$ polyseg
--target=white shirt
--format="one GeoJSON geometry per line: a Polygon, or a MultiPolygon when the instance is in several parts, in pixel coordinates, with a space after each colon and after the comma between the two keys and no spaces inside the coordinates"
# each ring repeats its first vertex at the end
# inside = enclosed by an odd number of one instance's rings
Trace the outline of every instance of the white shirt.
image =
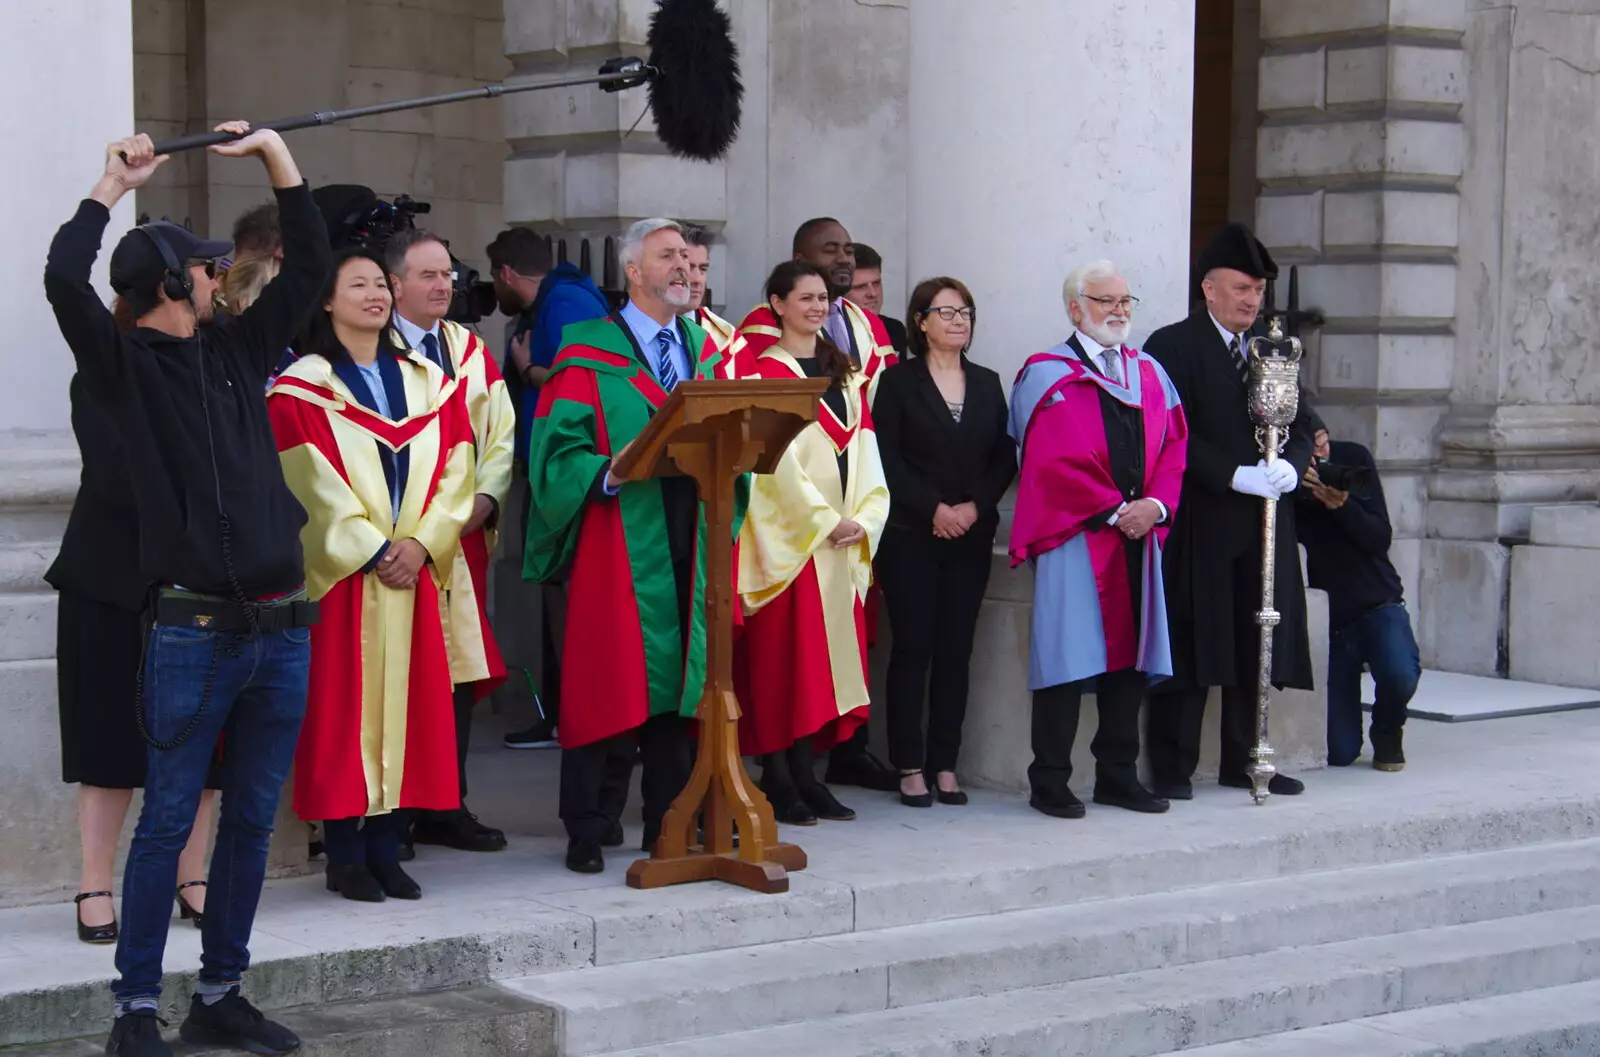
{"type": "Polygon", "coordinates": [[[1237,335],[1230,331],[1222,324],[1208,310],[1208,315],[1222,338],[1225,344],[1231,347],[1236,340],[1240,341],[1241,353],[1243,350],[1242,335],[1237,335]]]}
{"type": "Polygon", "coordinates": [[[433,334],[438,344],[441,356],[448,355],[439,322],[435,322],[431,329],[425,330],[402,316],[399,312],[394,312],[392,318],[396,329],[406,343],[411,349],[426,355],[423,339],[426,334],[433,334]]]}
{"type": "MultiPolygon", "coordinates": [[[[1120,349],[1110,350],[1078,328],[1076,336],[1080,345],[1086,354],[1095,359],[1101,364],[1102,373],[1109,377],[1122,378],[1121,363],[1114,376],[1107,362],[1113,356],[1120,356],[1120,349]]],[[[1156,504],[1160,512],[1156,523],[1166,523],[1170,513],[1161,501],[1152,497],[1143,497],[1156,504]]],[[[1115,525],[1122,510],[1126,508],[1126,503],[1105,523],[1109,526],[1115,525]]]]}

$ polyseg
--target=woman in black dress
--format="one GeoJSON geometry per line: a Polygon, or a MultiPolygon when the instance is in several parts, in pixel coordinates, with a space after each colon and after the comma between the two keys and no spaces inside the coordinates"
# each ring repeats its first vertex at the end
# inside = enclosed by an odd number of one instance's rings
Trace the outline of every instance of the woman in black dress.
{"type": "MultiPolygon", "coordinates": [[[[77,809],[83,858],[79,894],[75,897],[78,937],[86,943],[109,944],[117,939],[112,877],[117,846],[134,789],[144,786],[147,745],[135,719],[137,674],[142,660],[141,616],[148,587],[140,573],[134,496],[121,445],[108,410],[79,375],[70,384],[71,419],[82,457],[81,481],[58,556],[44,577],[58,592],[57,674],[63,781],[78,784],[77,809]]],[[[182,917],[201,925],[205,899],[206,853],[215,795],[208,791],[202,798],[191,838],[179,861],[177,905],[182,917]]],[[[214,772],[206,787],[212,791],[219,786],[214,772]]]]}
{"type": "Polygon", "coordinates": [[[935,797],[927,785],[931,776],[942,804],[966,804],[955,774],[968,693],[969,660],[999,522],[998,503],[1017,473],[1017,449],[1007,432],[1007,404],[998,374],[967,359],[976,318],[972,292],[956,278],[940,277],[922,281],[912,293],[907,312],[907,357],[882,375],[873,411],[892,506],[876,566],[894,636],[887,680],[888,733],[891,761],[901,774],[901,801],[909,807],[930,807],[935,797]],[[928,732],[923,734],[924,699],[928,732]]]}

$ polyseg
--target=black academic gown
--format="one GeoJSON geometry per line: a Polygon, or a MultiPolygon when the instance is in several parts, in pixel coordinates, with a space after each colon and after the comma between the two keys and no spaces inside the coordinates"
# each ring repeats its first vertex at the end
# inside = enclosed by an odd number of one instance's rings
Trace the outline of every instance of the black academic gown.
{"type": "MultiPolygon", "coordinates": [[[[1236,562],[1246,561],[1259,571],[1261,558],[1262,499],[1232,491],[1232,476],[1240,465],[1253,465],[1262,458],[1247,403],[1246,386],[1239,379],[1230,351],[1204,308],[1189,318],[1154,332],[1143,348],[1165,368],[1182,401],[1189,428],[1187,462],[1179,508],[1166,548],[1163,563],[1174,675],[1161,690],[1254,686],[1258,674],[1248,660],[1256,656],[1254,613],[1260,605],[1260,571],[1243,591],[1236,590],[1236,562]]],[[[1313,688],[1304,591],[1291,494],[1277,504],[1275,606],[1282,617],[1274,635],[1273,682],[1280,687],[1313,688]]],[[[1301,477],[1311,459],[1312,441],[1303,414],[1294,421],[1284,455],[1301,477]]]]}

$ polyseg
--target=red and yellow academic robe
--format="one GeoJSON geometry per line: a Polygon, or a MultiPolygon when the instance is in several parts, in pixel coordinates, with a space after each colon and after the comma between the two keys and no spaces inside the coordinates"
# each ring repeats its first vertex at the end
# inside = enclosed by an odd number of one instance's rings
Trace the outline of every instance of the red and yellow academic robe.
{"type": "MultiPolygon", "coordinates": [[[[891,504],[866,397],[867,381],[859,371],[846,380],[846,416],[842,419],[822,400],[816,420],[797,435],[772,474],[753,476],[749,504],[740,535],[738,585],[745,620],[736,669],[745,716],[740,726],[741,752],[749,756],[779,751],[809,736],[818,752],[834,746],[866,721],[869,701],[865,604],[872,577],[871,565],[891,504]],[[845,518],[857,522],[865,531],[867,539],[848,549],[835,548],[827,537],[845,518]],[[847,471],[842,482],[837,456],[845,455],[847,471]]],[[[760,378],[805,378],[801,365],[785,350],[774,344],[755,361],[760,378]]]]}
{"type": "MultiPolygon", "coordinates": [[[[452,365],[454,378],[463,391],[475,448],[472,493],[493,498],[499,516],[503,516],[513,474],[515,426],[515,408],[499,370],[481,339],[461,325],[446,319],[439,328],[452,365]]],[[[462,538],[448,590],[440,599],[446,613],[445,625],[454,684],[474,684],[475,700],[485,699],[506,677],[507,671],[487,614],[489,564],[498,544],[497,518],[462,538]]]]}
{"type": "MultiPolygon", "coordinates": [[[[883,369],[898,362],[898,356],[883,322],[877,315],[845,298],[842,302],[855,348],[841,351],[854,352],[859,359],[860,373],[866,383],[866,393],[869,406],[875,398],[878,378],[883,369]]],[[[739,332],[746,339],[733,377],[752,377],[760,373],[759,356],[778,341],[781,334],[779,322],[769,306],[761,305],[751,310],[740,324],[739,332]]]]}
{"type": "Polygon", "coordinates": [[[747,341],[739,329],[710,310],[702,307],[694,313],[694,320],[707,332],[722,358],[717,377],[721,379],[737,379],[744,376],[739,373],[741,363],[748,367],[746,349],[747,341]]]}
{"type": "Polygon", "coordinates": [[[418,353],[393,361],[400,369],[407,415],[395,422],[362,405],[325,357],[306,355],[282,373],[268,392],[267,403],[286,481],[309,516],[301,534],[310,597],[321,601],[321,622],[313,626],[307,711],[296,756],[294,808],[302,819],[337,819],[386,813],[399,808],[454,809],[460,802],[450,668],[439,602],[459,550],[460,533],[472,509],[472,437],[460,388],[418,353]],[[371,570],[388,544],[409,538],[417,539],[432,557],[414,589],[390,589],[371,570]],[[396,520],[386,471],[404,479],[396,520]]]}

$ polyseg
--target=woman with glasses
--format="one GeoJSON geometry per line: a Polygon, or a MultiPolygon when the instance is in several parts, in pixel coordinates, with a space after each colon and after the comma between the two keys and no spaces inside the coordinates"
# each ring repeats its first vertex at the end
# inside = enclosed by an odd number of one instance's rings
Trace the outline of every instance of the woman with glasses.
{"type": "Polygon", "coordinates": [[[972,292],[957,278],[941,277],[923,280],[911,294],[907,314],[907,359],[883,373],[873,410],[892,504],[877,567],[893,633],[887,690],[889,752],[901,776],[901,802],[912,807],[931,807],[936,792],[941,804],[966,804],[955,775],[968,692],[968,668],[979,610],[989,576],[1000,499],[1017,473],[1016,446],[1007,433],[1007,407],[999,375],[967,359],[976,321],[972,292]],[[927,733],[923,734],[925,696],[927,733]]]}
{"type": "Polygon", "coordinates": [[[746,720],[740,725],[742,753],[763,757],[762,785],[780,822],[811,826],[819,818],[843,821],[856,817],[814,775],[814,752],[830,750],[866,721],[868,703],[865,608],[873,557],[890,506],[867,400],[867,378],[822,331],[831,303],[823,270],[802,259],[779,264],[767,282],[768,306],[778,322],[778,339],[751,361],[755,377],[828,379],[816,421],[805,427],[785,451],[773,473],[754,476],[738,549],[738,586],[745,616],[738,673],[746,720]]]}

